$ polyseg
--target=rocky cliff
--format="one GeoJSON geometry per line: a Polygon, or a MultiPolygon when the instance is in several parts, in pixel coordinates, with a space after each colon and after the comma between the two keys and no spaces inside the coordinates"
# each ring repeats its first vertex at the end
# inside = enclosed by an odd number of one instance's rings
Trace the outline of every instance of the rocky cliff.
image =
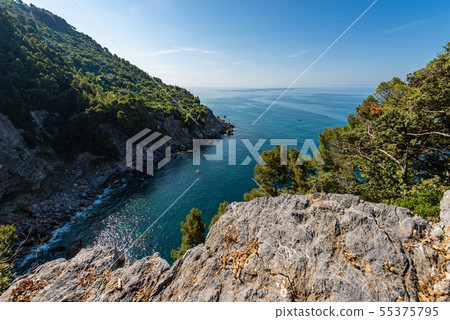
{"type": "MultiPolygon", "coordinates": [[[[192,149],[192,138],[217,138],[230,132],[231,126],[218,118],[190,92],[177,86],[168,85],[125,60],[110,52],[87,35],[79,32],[62,18],[44,9],[18,1],[0,0],[0,220],[0,224],[15,224],[19,238],[16,258],[20,260],[50,238],[52,231],[70,221],[74,214],[90,204],[104,188],[119,183],[130,171],[125,165],[125,145],[127,140],[145,128],[171,136],[172,153],[192,149]]],[[[155,151],[155,157],[164,156],[162,148],[155,151]]]]}
{"type": "MultiPolygon", "coordinates": [[[[109,162],[102,161],[101,157],[95,156],[86,152],[79,154],[73,162],[65,162],[57,156],[54,150],[50,146],[40,145],[33,148],[28,147],[22,136],[23,130],[16,128],[8,118],[0,113],[0,224],[14,224],[17,230],[20,246],[17,256],[19,262],[28,254],[36,250],[37,246],[50,239],[52,232],[65,224],[78,212],[92,203],[103,189],[110,186],[115,186],[126,176],[134,175],[133,171],[125,166],[125,142],[129,137],[122,132],[109,126],[101,127],[110,136],[121,153],[121,160],[109,162]]],[[[174,153],[192,149],[192,138],[219,138],[224,134],[230,134],[233,126],[216,117],[209,109],[204,122],[201,126],[195,126],[189,131],[182,122],[164,114],[158,115],[155,120],[165,132],[169,132],[174,136],[170,142],[174,153]]],[[[164,151],[158,150],[156,157],[164,155],[164,151]]]]}
{"type": "Polygon", "coordinates": [[[29,189],[34,185],[38,185],[46,176],[46,170],[44,170],[44,163],[35,161],[36,154],[43,151],[41,147],[34,150],[29,149],[25,143],[20,130],[16,129],[9,119],[0,113],[0,199],[6,194],[16,191],[29,189]]]}
{"type": "MultiPolygon", "coordinates": [[[[352,195],[317,194],[308,196],[284,195],[274,198],[258,198],[247,203],[232,203],[222,217],[211,229],[204,244],[190,250],[171,266],[157,254],[135,262],[129,262],[115,248],[99,247],[83,250],[71,260],[60,259],[48,262],[16,280],[8,290],[0,297],[0,301],[450,301],[450,265],[449,261],[450,227],[443,223],[431,224],[403,208],[366,202],[352,195]]],[[[442,204],[442,220],[448,221],[450,192],[447,192],[442,204]]]]}

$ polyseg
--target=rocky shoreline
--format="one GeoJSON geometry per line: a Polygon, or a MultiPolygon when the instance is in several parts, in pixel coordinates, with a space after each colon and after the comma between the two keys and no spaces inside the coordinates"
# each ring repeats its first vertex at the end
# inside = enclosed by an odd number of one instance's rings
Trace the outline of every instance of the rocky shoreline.
{"type": "MultiPolygon", "coordinates": [[[[89,155],[81,155],[70,167],[66,168],[66,172],[71,172],[71,176],[61,176],[44,179],[40,184],[40,190],[32,191],[28,194],[21,195],[21,201],[30,204],[17,210],[8,204],[3,207],[0,217],[0,224],[14,224],[19,238],[17,242],[17,250],[15,256],[15,265],[20,266],[24,259],[32,253],[37,251],[39,247],[51,239],[53,232],[70,222],[77,213],[88,207],[108,188],[115,188],[124,184],[127,180],[139,176],[146,179],[150,177],[125,166],[124,160],[104,164],[94,170],[90,164],[92,160],[89,155]]],[[[232,134],[234,126],[217,117],[217,121],[215,125],[210,126],[210,130],[202,129],[192,134],[203,138],[217,139],[224,135],[232,134]]],[[[191,137],[182,139],[176,139],[171,143],[172,155],[174,157],[181,153],[192,149],[191,137]]],[[[55,254],[66,252],[67,257],[73,257],[82,247],[82,243],[75,243],[69,248],[62,247],[52,248],[55,254]]],[[[156,160],[163,158],[164,151],[155,154],[156,160]]],[[[124,141],[118,141],[119,148],[124,150],[124,141]]],[[[21,273],[27,270],[15,270],[21,273]]],[[[18,137],[14,142],[21,141],[18,137]]]]}
{"type": "MultiPolygon", "coordinates": [[[[51,239],[54,231],[69,223],[77,213],[90,206],[106,188],[116,186],[120,183],[118,180],[124,173],[121,168],[115,168],[112,163],[108,168],[98,171],[91,177],[84,179],[77,179],[69,189],[64,189],[52,194],[42,202],[38,202],[22,210],[11,216],[8,222],[13,223],[16,227],[19,238],[15,264],[19,266],[25,257],[32,253],[37,251],[39,247],[51,239]]],[[[57,253],[68,250],[72,252],[66,256],[73,256],[73,249],[78,246],[80,250],[79,244],[73,244],[73,248],[54,248],[52,252],[57,253]]],[[[22,272],[25,270],[16,270],[22,272]]]]}

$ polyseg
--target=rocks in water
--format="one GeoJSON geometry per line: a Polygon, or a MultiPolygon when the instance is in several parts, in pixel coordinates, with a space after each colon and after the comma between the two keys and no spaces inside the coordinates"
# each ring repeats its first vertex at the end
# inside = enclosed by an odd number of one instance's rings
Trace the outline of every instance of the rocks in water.
{"type": "Polygon", "coordinates": [[[233,135],[233,133],[235,126],[230,123],[229,123],[225,121],[226,116],[224,116],[224,119],[222,119],[218,116],[216,117],[219,122],[224,125],[226,129],[225,128],[224,134],[227,135],[233,135]]]}
{"type": "Polygon", "coordinates": [[[450,245],[450,228],[438,224],[432,225],[404,208],[366,202],[352,195],[315,194],[307,196],[285,195],[274,198],[258,198],[246,203],[231,203],[226,212],[209,232],[205,243],[189,250],[171,266],[157,254],[134,262],[124,261],[122,254],[112,247],[99,247],[82,250],[71,260],[60,259],[49,262],[15,281],[9,289],[0,297],[1,301],[251,301],[450,301],[449,292],[450,283],[448,253],[450,245]]]}
{"type": "MultiPolygon", "coordinates": [[[[63,226],[73,218],[75,214],[92,203],[99,192],[111,176],[116,170],[115,166],[111,165],[102,170],[98,171],[92,179],[77,178],[75,183],[70,183],[71,192],[66,191],[51,192],[45,199],[23,209],[17,213],[12,212],[0,219],[0,224],[15,224],[21,248],[17,253],[16,259],[16,265],[20,265],[29,253],[35,252],[42,242],[50,239],[54,230],[63,226]],[[28,231],[31,224],[38,236],[35,236],[28,231]]],[[[31,197],[30,202],[35,200],[31,197]]],[[[50,252],[55,254],[55,251],[50,252]]],[[[80,250],[78,249],[74,254],[80,250]]]]}

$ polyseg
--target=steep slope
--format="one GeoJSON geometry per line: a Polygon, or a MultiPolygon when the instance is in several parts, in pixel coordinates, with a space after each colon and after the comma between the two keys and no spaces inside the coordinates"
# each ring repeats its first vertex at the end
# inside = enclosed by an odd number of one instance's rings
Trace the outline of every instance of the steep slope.
{"type": "Polygon", "coordinates": [[[22,258],[37,245],[48,239],[52,231],[68,222],[74,213],[91,203],[102,189],[121,176],[126,169],[124,158],[126,140],[146,127],[172,137],[172,152],[190,149],[192,138],[218,138],[227,131],[227,126],[186,89],[165,84],[160,79],[152,77],[129,62],[112,54],[88,36],[77,31],[63,19],[43,9],[17,1],[0,0],[0,224],[15,224],[21,245],[18,257],[22,258]]]}
{"type": "MultiPolygon", "coordinates": [[[[49,262],[20,278],[0,297],[1,301],[371,301],[449,301],[450,269],[448,254],[450,247],[450,227],[441,223],[432,225],[404,208],[367,202],[351,195],[317,194],[309,196],[285,195],[274,198],[259,198],[247,203],[231,203],[226,212],[209,232],[205,244],[191,249],[171,267],[157,254],[132,263],[127,262],[114,248],[102,247],[84,249],[71,260],[61,259],[49,262]]],[[[448,200],[443,199],[443,208],[448,208],[448,200]]],[[[450,212],[445,211],[442,216],[448,217],[450,212]]]]}
{"type": "Polygon", "coordinates": [[[216,135],[223,131],[223,126],[200,101],[185,89],[164,84],[160,79],[152,77],[127,61],[112,54],[88,36],[78,32],[64,20],[43,9],[10,0],[0,0],[0,97],[1,101],[0,112],[7,116],[16,127],[23,130],[23,135],[28,146],[32,148],[39,145],[49,145],[60,155],[71,158],[78,153],[86,151],[110,159],[118,158],[119,154],[116,146],[112,143],[111,132],[117,131],[125,137],[130,137],[145,128],[154,129],[180,140],[190,137],[200,137],[208,135],[216,135]],[[40,111],[40,121],[31,113],[40,111]]]}

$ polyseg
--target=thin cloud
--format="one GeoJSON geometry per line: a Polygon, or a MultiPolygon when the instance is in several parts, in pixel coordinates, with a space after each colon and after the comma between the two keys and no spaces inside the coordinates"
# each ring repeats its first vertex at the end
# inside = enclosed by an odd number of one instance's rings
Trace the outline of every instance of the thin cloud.
{"type": "Polygon", "coordinates": [[[301,50],[293,54],[288,56],[288,58],[294,58],[304,54],[308,52],[310,50],[304,49],[301,50]]]}
{"type": "Polygon", "coordinates": [[[430,21],[434,19],[435,18],[430,18],[432,19],[428,19],[420,20],[416,21],[409,24],[399,26],[391,29],[385,30],[380,33],[385,34],[398,31],[399,31],[411,28],[416,26],[430,21]]]}
{"type": "Polygon", "coordinates": [[[207,65],[220,65],[223,63],[212,61],[205,61],[204,63],[207,65]]]}
{"type": "Polygon", "coordinates": [[[208,55],[216,55],[220,54],[216,51],[212,50],[206,50],[198,48],[188,47],[174,47],[173,49],[169,49],[156,51],[140,54],[136,54],[133,56],[144,57],[153,57],[171,54],[182,53],[196,53],[208,55]]]}
{"type": "Polygon", "coordinates": [[[252,63],[251,62],[251,61],[244,60],[240,60],[238,61],[232,62],[229,68],[223,69],[218,71],[218,72],[223,73],[228,73],[233,71],[236,70],[239,65],[248,64],[252,63]]]}

